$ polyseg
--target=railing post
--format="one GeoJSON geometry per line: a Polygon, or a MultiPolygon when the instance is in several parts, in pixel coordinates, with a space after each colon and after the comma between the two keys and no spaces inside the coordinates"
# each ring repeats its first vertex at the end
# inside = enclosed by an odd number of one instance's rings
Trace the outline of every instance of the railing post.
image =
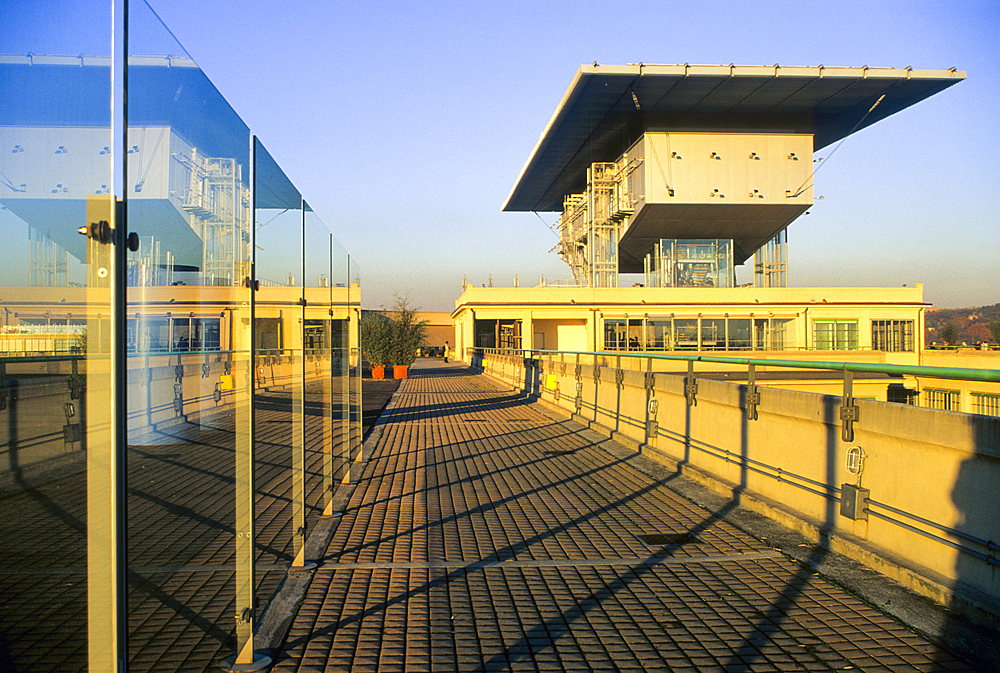
{"type": "Polygon", "coordinates": [[[687,376],[685,378],[685,395],[688,406],[697,406],[697,383],[694,376],[694,360],[688,360],[687,376]]]}
{"type": "Polygon", "coordinates": [[[755,364],[751,363],[748,366],[748,383],[746,395],[746,420],[758,420],[758,411],[757,407],[760,402],[760,394],[757,386],[755,382],[755,364]]]}
{"type": "Polygon", "coordinates": [[[858,407],[854,404],[853,393],[853,372],[845,366],[844,371],[844,388],[843,392],[842,405],[840,409],[840,416],[842,423],[842,438],[844,442],[854,442],[854,431],[853,426],[854,422],[858,420],[858,407]]]}
{"type": "Polygon", "coordinates": [[[652,371],[652,358],[647,356],[647,370],[645,374],[645,386],[647,401],[646,441],[649,442],[658,435],[658,424],[656,418],[658,407],[658,401],[655,397],[655,375],[652,371]]]}
{"type": "Polygon", "coordinates": [[[577,352],[575,367],[575,376],[576,380],[575,389],[576,394],[575,397],[575,405],[576,413],[579,414],[582,412],[582,390],[583,386],[582,381],[582,367],[580,361],[580,354],[577,352]]]}

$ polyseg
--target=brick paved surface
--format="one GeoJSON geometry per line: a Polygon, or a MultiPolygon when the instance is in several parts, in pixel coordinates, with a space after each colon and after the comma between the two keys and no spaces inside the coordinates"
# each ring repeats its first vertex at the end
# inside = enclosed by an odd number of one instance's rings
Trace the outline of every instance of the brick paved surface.
{"type": "Polygon", "coordinates": [[[416,366],[397,394],[389,422],[295,619],[273,671],[309,671],[965,671],[974,669],[721,519],[717,513],[700,508],[516,398],[456,365],[432,368],[416,366]]]}
{"type": "MultiPolygon", "coordinates": [[[[234,416],[224,409],[162,430],[142,443],[128,447],[129,573],[129,671],[203,671],[216,669],[224,658],[235,653],[235,499],[234,416]]],[[[86,671],[86,475],[81,464],[75,471],[32,487],[11,488],[0,494],[0,538],[6,542],[0,564],[0,671],[86,671]]],[[[256,590],[262,612],[286,575],[286,568],[293,558],[291,484],[292,409],[290,392],[275,388],[256,394],[257,416],[256,590]]],[[[305,398],[306,428],[306,505],[312,518],[321,512],[323,453],[318,428],[325,397],[307,388],[305,398]]],[[[337,456],[338,480],[344,470],[337,456]]]]}

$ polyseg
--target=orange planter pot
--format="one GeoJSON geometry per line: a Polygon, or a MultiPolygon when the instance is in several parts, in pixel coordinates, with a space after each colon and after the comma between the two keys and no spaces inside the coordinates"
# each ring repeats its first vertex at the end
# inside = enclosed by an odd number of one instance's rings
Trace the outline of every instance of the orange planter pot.
{"type": "Polygon", "coordinates": [[[407,375],[408,365],[394,365],[393,368],[394,379],[406,379],[407,375]]]}
{"type": "Polygon", "coordinates": [[[384,379],[385,369],[384,365],[374,365],[371,367],[372,377],[373,379],[377,379],[379,380],[384,379]]]}

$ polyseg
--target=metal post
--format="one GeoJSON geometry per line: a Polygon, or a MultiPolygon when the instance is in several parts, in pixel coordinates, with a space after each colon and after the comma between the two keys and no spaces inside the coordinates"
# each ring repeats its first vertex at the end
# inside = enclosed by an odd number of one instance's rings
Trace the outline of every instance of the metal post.
{"type": "MultiPolygon", "coordinates": [[[[242,375],[236,387],[236,433],[235,457],[236,525],[236,656],[225,661],[231,670],[255,670],[270,666],[271,658],[254,652],[255,610],[255,571],[254,470],[255,466],[254,443],[254,424],[255,420],[254,393],[256,382],[254,359],[256,345],[253,327],[256,297],[255,235],[256,227],[252,227],[250,275],[246,283],[249,294],[249,317],[242,342],[249,345],[245,367],[236,367],[235,376],[242,375]]],[[[251,135],[252,191],[253,212],[256,213],[256,150],[257,140],[251,135]]]]}
{"type": "Polygon", "coordinates": [[[853,372],[845,367],[844,372],[844,385],[842,403],[840,410],[840,416],[842,423],[842,438],[844,442],[850,442],[854,441],[854,430],[853,426],[854,422],[858,420],[858,407],[854,404],[853,393],[853,372]]]}
{"type": "Polygon", "coordinates": [[[688,406],[697,406],[697,383],[694,374],[694,360],[688,360],[687,376],[685,378],[685,395],[688,406]]]}
{"type": "Polygon", "coordinates": [[[755,383],[755,364],[751,363],[748,366],[748,383],[746,397],[746,420],[758,420],[758,412],[757,407],[760,402],[760,395],[758,387],[755,383]]]}
{"type": "Polygon", "coordinates": [[[658,426],[656,418],[658,410],[658,401],[655,397],[655,375],[652,371],[652,362],[653,358],[647,356],[647,370],[645,374],[645,384],[647,403],[647,411],[646,440],[647,442],[658,435],[658,426]]]}

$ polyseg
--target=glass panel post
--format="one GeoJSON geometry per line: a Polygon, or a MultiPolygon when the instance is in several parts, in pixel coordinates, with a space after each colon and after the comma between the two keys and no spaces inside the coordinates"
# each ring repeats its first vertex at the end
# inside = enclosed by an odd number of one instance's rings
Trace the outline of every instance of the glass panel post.
{"type": "Polygon", "coordinates": [[[124,614],[119,614],[118,604],[120,588],[118,580],[120,529],[118,520],[123,503],[119,502],[119,454],[115,426],[117,415],[116,394],[124,394],[116,384],[114,324],[116,309],[112,301],[115,283],[120,283],[112,240],[115,206],[114,197],[108,195],[87,197],[87,271],[86,380],[84,401],[87,455],[87,538],[88,671],[116,671],[119,654],[124,652],[124,643],[119,643],[119,626],[124,614]]]}
{"type": "MultiPolygon", "coordinates": [[[[305,493],[305,405],[304,393],[305,363],[304,338],[306,302],[306,243],[305,239],[306,221],[305,202],[299,210],[301,216],[300,229],[300,255],[299,264],[303,281],[299,297],[299,307],[291,311],[295,317],[290,321],[288,349],[291,362],[291,389],[292,433],[291,442],[292,464],[291,476],[292,484],[292,505],[293,547],[294,557],[291,565],[292,569],[306,569],[304,554],[306,534],[305,493]]],[[[316,564],[309,564],[310,569],[316,564]]]]}
{"type": "Polygon", "coordinates": [[[120,122],[124,50],[120,2],[79,1],[66,11],[44,12],[33,1],[4,1],[0,46],[0,235],[0,465],[0,647],[3,670],[114,672],[124,667],[125,579],[123,477],[121,344],[115,336],[121,317],[120,226],[113,194],[120,193],[121,145],[120,122]]]}

